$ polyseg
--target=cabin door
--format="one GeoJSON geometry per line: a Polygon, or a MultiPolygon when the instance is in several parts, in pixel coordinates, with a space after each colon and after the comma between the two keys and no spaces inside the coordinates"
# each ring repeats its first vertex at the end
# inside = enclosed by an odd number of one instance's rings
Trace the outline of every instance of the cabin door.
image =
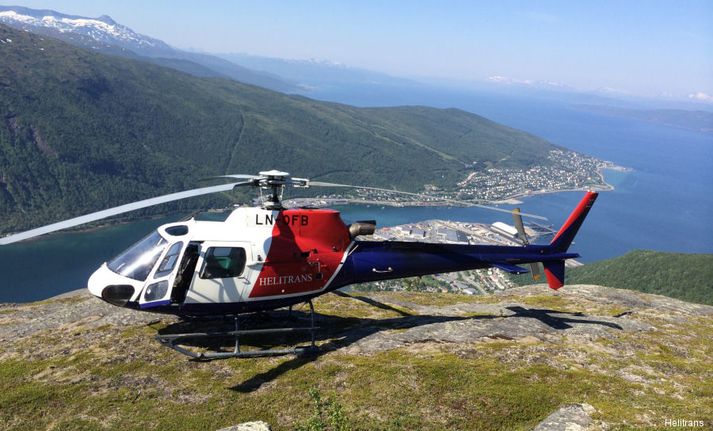
{"type": "Polygon", "coordinates": [[[207,241],[202,244],[198,261],[191,285],[186,297],[185,303],[194,303],[213,304],[241,302],[248,293],[252,278],[252,271],[248,265],[253,259],[250,243],[232,241],[228,242],[218,241],[207,241]]]}

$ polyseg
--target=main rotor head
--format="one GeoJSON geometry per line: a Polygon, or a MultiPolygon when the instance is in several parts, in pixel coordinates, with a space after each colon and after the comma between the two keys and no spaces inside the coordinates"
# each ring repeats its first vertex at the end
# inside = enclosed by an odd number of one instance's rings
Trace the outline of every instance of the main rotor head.
{"type": "Polygon", "coordinates": [[[265,209],[276,210],[280,210],[284,208],[281,202],[285,186],[291,186],[299,188],[309,188],[309,179],[303,178],[292,178],[288,172],[273,170],[259,172],[259,175],[245,175],[241,174],[220,176],[220,178],[224,178],[247,179],[248,181],[236,185],[236,187],[246,185],[254,186],[259,188],[261,204],[265,209]],[[263,190],[269,191],[268,195],[263,195],[263,190]]]}

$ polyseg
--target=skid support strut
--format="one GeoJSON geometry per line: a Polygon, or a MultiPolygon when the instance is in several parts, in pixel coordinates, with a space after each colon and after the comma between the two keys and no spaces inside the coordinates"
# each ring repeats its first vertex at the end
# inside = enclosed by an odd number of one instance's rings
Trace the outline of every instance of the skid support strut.
{"type": "Polygon", "coordinates": [[[240,315],[233,316],[234,324],[234,331],[218,331],[172,334],[159,334],[155,337],[161,344],[196,360],[208,360],[232,358],[242,358],[287,355],[292,354],[299,355],[317,351],[315,330],[320,328],[315,326],[314,307],[311,300],[307,301],[310,311],[310,327],[284,327],[276,328],[240,329],[240,315]],[[249,335],[286,334],[300,332],[310,332],[310,345],[281,349],[241,350],[240,337],[249,335]],[[202,352],[196,352],[182,346],[186,340],[215,339],[229,338],[234,338],[234,351],[202,352]]]}

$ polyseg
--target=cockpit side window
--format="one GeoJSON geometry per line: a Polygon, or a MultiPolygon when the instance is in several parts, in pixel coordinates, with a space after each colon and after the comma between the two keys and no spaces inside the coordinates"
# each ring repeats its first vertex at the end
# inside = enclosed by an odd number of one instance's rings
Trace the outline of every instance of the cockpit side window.
{"type": "Polygon", "coordinates": [[[110,270],[126,277],[139,281],[145,281],[161,254],[165,248],[167,243],[157,232],[153,232],[107,263],[110,270]]]}
{"type": "Polygon", "coordinates": [[[181,251],[183,247],[183,242],[179,242],[172,245],[167,252],[166,255],[161,262],[154,275],[154,278],[158,278],[166,276],[172,272],[178,260],[181,251]]]}
{"type": "Polygon", "coordinates": [[[204,258],[204,263],[199,277],[204,279],[227,278],[231,278],[240,276],[244,270],[246,262],[246,252],[244,248],[236,247],[211,247],[206,250],[204,258]]]}

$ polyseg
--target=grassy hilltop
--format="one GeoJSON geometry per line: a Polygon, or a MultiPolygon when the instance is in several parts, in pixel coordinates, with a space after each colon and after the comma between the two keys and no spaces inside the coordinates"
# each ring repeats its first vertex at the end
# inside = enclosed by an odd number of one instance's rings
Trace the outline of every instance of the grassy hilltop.
{"type": "Polygon", "coordinates": [[[0,221],[0,231],[16,230],[152,196],[200,186],[198,179],[228,173],[254,173],[271,168],[285,169],[295,175],[344,182],[419,190],[427,183],[451,186],[465,177],[465,164],[519,167],[548,164],[547,152],[555,147],[544,140],[460,110],[419,107],[360,108],[296,97],[220,78],[199,78],[140,61],[108,56],[71,46],[56,40],[0,25],[0,221]]]}
{"type": "Polygon", "coordinates": [[[713,421],[713,333],[713,307],[624,290],[578,284],[553,293],[543,286],[527,286],[488,296],[464,296],[451,294],[393,293],[341,296],[331,294],[317,299],[320,353],[314,356],[192,362],[152,340],[155,333],[192,329],[169,318],[115,308],[83,293],[67,298],[0,308],[0,422],[6,430],[69,429],[110,430],[212,430],[252,420],[264,420],[275,430],[306,429],[328,429],[441,430],[468,429],[529,430],[553,412],[573,403],[592,406],[585,423],[594,429],[664,429],[665,418],[713,421]]]}

